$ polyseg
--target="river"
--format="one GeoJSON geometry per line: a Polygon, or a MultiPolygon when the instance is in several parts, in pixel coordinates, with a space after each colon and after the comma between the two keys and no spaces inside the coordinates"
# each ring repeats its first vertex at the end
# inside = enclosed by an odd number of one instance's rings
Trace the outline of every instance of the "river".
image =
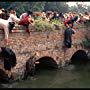
{"type": "Polygon", "coordinates": [[[26,79],[28,80],[24,80],[10,84],[3,84],[2,89],[3,87],[14,88],[90,88],[90,66],[89,64],[86,66],[76,66],[76,68],[70,70],[66,68],[55,70],[39,70],[36,74],[34,78],[33,80],[30,76],[26,79]]]}

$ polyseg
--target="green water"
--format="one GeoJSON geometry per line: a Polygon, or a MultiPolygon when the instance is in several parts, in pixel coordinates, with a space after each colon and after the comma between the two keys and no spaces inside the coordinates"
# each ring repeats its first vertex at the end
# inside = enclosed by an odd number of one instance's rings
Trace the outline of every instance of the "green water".
{"type": "Polygon", "coordinates": [[[32,79],[30,78],[32,77],[28,77],[27,80],[22,81],[14,83],[10,85],[7,86],[10,88],[90,88],[90,66],[88,65],[86,66],[77,66],[76,69],[72,70],[61,69],[57,70],[42,70],[38,71],[38,73],[36,75],[34,80],[32,79]]]}

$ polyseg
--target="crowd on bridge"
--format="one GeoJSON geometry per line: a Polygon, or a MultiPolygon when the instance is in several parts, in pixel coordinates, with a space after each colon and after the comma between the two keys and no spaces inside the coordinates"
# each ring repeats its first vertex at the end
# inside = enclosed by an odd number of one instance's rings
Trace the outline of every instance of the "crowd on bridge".
{"type": "MultiPolygon", "coordinates": [[[[49,22],[53,20],[53,19],[57,19],[61,21],[66,27],[66,29],[64,35],[65,36],[64,39],[64,43],[66,47],[71,48],[72,42],[71,38],[72,34],[73,34],[77,31],[75,27],[74,28],[75,24],[81,24],[86,23],[87,20],[90,20],[90,14],[89,12],[85,12],[84,14],[79,13],[79,14],[75,12],[70,12],[63,14],[64,13],[59,13],[55,11],[38,12],[27,11],[21,14],[20,17],[17,17],[16,11],[12,8],[11,8],[8,10],[6,10],[0,7],[0,29],[4,30],[5,36],[5,42],[8,43],[9,43],[9,37],[8,39],[9,34],[13,29],[16,23],[19,25],[22,25],[26,27],[26,32],[30,33],[30,31],[28,27],[29,27],[29,24],[34,25],[35,23],[35,21],[36,17],[40,17],[44,20],[47,20],[49,22]]],[[[16,59],[15,54],[9,49],[5,48],[1,47],[3,48],[0,48],[0,55],[2,52],[2,55],[5,55],[3,56],[7,58],[4,58],[4,63],[6,71],[7,70],[12,70],[10,69],[16,65],[16,59]],[[15,58],[12,62],[13,55],[15,58]],[[6,55],[9,53],[11,55],[6,55]],[[15,63],[12,63],[13,62],[15,63]]]]}
{"type": "Polygon", "coordinates": [[[88,21],[90,18],[90,14],[89,12],[85,12],[84,14],[79,13],[79,14],[75,12],[70,12],[63,14],[64,13],[59,13],[55,11],[38,12],[27,11],[22,13],[19,18],[18,16],[17,18],[17,15],[15,9],[11,8],[7,10],[3,9],[5,8],[0,7],[0,29],[3,29],[5,34],[5,42],[8,43],[9,43],[8,35],[9,37],[9,31],[10,33],[12,29],[13,31],[13,28],[17,22],[18,25],[22,25],[26,27],[26,32],[30,33],[29,27],[28,29],[29,24],[33,25],[35,24],[34,20],[35,22],[36,17],[40,17],[44,20],[47,20],[49,22],[53,20],[53,19],[57,19],[64,23],[64,25],[68,28],[72,28],[74,31],[76,28],[74,26],[75,23],[80,24],[85,23],[87,19],[88,21]]]}

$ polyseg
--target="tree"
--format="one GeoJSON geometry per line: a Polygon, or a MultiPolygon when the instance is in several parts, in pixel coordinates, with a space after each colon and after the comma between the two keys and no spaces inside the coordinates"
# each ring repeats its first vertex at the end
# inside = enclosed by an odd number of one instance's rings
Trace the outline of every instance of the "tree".
{"type": "Polygon", "coordinates": [[[68,5],[64,2],[47,2],[45,5],[44,10],[47,11],[52,11],[63,12],[64,13],[68,11],[68,5]]]}
{"type": "Polygon", "coordinates": [[[44,10],[45,2],[25,2],[21,3],[23,2],[19,2],[17,3],[18,5],[16,9],[18,15],[19,15],[24,12],[29,11],[34,11],[32,12],[37,11],[43,11],[44,10]]]}
{"type": "MultiPolygon", "coordinates": [[[[45,3],[47,2],[32,2],[33,7],[32,8],[31,7],[32,11],[43,11],[44,9],[45,3]]],[[[31,4],[31,3],[30,2],[30,4],[31,4]]]]}
{"type": "Polygon", "coordinates": [[[90,11],[90,6],[87,6],[87,9],[89,13],[90,11]]]}
{"type": "Polygon", "coordinates": [[[13,3],[11,2],[0,2],[0,6],[5,9],[7,9],[10,5],[11,4],[13,3]]]}
{"type": "Polygon", "coordinates": [[[78,8],[75,6],[71,6],[70,8],[69,6],[69,11],[71,12],[75,11],[73,12],[78,12],[78,8]]]}
{"type": "Polygon", "coordinates": [[[77,2],[76,4],[78,9],[78,13],[82,13],[86,11],[87,11],[87,6],[84,4],[80,4],[77,2]]]}
{"type": "Polygon", "coordinates": [[[16,11],[18,16],[20,16],[21,13],[22,15],[22,13],[30,10],[34,12],[35,11],[45,11],[50,10],[59,12],[63,12],[63,13],[68,11],[68,4],[67,6],[66,2],[1,2],[0,5],[6,9],[8,9],[12,7],[13,9],[14,7],[16,11]]]}

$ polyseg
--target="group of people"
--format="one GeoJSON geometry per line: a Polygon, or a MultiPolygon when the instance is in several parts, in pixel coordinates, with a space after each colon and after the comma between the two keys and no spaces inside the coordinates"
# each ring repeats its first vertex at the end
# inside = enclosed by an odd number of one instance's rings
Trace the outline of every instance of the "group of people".
{"type": "Polygon", "coordinates": [[[77,30],[77,25],[80,24],[84,24],[88,21],[86,20],[90,20],[90,13],[88,12],[82,13],[84,14],[79,13],[79,14],[75,12],[71,12],[65,13],[66,14],[55,12],[49,11],[45,13],[44,11],[41,16],[43,20],[44,19],[49,21],[49,22],[53,20],[54,19],[58,19],[59,20],[65,25],[66,29],[64,33],[64,46],[68,48],[71,48],[72,44],[72,34],[76,34],[75,33],[77,30]]]}
{"type": "Polygon", "coordinates": [[[19,19],[18,16],[17,18],[16,11],[12,8],[11,7],[8,11],[8,14],[5,10],[1,9],[2,12],[0,14],[0,29],[3,29],[5,34],[5,41],[8,45],[9,41],[8,36],[9,36],[9,32],[11,32],[11,31],[17,22],[18,25],[22,25],[26,27],[26,32],[30,33],[29,32],[29,28],[28,30],[29,23],[30,24],[34,25],[34,19],[32,17],[33,12],[29,11],[27,11],[27,12],[22,14],[19,19]],[[4,15],[3,13],[4,11],[4,15]],[[7,18],[6,19],[6,17],[7,17],[7,18]]]}
{"type": "Polygon", "coordinates": [[[86,11],[83,16],[82,14],[77,15],[79,14],[74,14],[70,12],[67,16],[67,19],[65,19],[64,23],[66,27],[66,29],[64,33],[64,43],[65,47],[70,48],[71,48],[72,44],[72,34],[76,34],[75,33],[77,29],[77,27],[75,26],[78,24],[84,24],[88,21],[86,20],[90,20],[90,14],[87,12],[86,11]],[[75,25],[75,24],[76,24],[76,25],[75,25]]]}
{"type": "Polygon", "coordinates": [[[53,20],[53,19],[57,19],[64,23],[64,24],[68,29],[69,27],[75,29],[74,24],[75,23],[81,24],[87,22],[85,21],[90,19],[90,16],[88,12],[86,12],[83,14],[78,14],[74,12],[64,13],[66,14],[55,12],[57,11],[52,11],[40,12],[36,12],[28,11],[24,13],[21,14],[19,18],[17,17],[16,12],[13,8],[8,9],[8,11],[7,11],[0,7],[0,29],[3,29],[5,34],[5,42],[8,43],[9,43],[9,39],[8,38],[9,34],[17,22],[18,25],[22,25],[26,27],[26,32],[30,33],[29,28],[28,29],[29,24],[34,25],[35,23],[34,21],[36,17],[40,17],[44,20],[47,20],[49,22],[53,20]]]}

